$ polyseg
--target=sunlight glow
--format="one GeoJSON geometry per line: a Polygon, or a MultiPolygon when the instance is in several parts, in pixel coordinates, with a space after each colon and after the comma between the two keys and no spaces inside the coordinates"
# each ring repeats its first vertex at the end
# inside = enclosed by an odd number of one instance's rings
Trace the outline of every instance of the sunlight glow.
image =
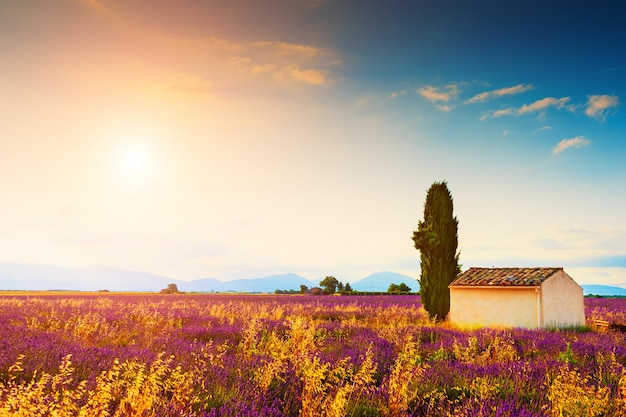
{"type": "Polygon", "coordinates": [[[146,153],[142,150],[138,149],[127,149],[122,156],[122,161],[123,167],[127,173],[132,174],[139,174],[146,171],[147,166],[147,162],[148,162],[146,153]]]}
{"type": "Polygon", "coordinates": [[[150,175],[153,168],[153,158],[148,148],[140,143],[130,143],[122,146],[117,155],[117,173],[121,178],[122,180],[136,182],[146,180],[150,175]]]}

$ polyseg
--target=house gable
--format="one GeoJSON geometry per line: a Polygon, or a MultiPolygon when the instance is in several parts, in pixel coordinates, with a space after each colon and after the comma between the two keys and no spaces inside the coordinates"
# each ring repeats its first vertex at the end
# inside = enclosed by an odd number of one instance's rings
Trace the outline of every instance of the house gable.
{"type": "Polygon", "coordinates": [[[581,326],[585,325],[584,300],[583,289],[567,274],[563,271],[561,271],[545,281],[541,288],[541,316],[542,327],[558,327],[581,326]]]}

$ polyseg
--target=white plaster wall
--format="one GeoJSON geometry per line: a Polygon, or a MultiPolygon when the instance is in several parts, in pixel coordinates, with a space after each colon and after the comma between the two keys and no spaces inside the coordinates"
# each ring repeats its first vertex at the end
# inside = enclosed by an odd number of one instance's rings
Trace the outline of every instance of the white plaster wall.
{"type": "Polygon", "coordinates": [[[523,288],[488,288],[450,287],[450,321],[455,325],[475,327],[482,326],[538,328],[538,301],[535,287],[523,288]]]}
{"type": "Polygon", "coordinates": [[[563,271],[559,271],[545,281],[541,286],[542,298],[542,327],[557,327],[580,326],[585,325],[584,299],[582,288],[568,275],[563,271]]]}

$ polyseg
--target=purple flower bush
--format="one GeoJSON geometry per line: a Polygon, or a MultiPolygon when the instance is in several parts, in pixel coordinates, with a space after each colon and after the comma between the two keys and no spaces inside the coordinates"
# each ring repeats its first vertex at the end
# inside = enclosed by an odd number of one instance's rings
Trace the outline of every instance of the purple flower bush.
{"type": "MultiPolygon", "coordinates": [[[[626,339],[619,331],[595,332],[589,328],[558,330],[494,329],[459,330],[447,323],[433,325],[416,296],[347,296],[159,294],[46,294],[0,295],[0,415],[123,416],[369,416],[626,416],[626,339]]],[[[626,324],[626,299],[590,298],[585,300],[587,318],[626,324]]]]}

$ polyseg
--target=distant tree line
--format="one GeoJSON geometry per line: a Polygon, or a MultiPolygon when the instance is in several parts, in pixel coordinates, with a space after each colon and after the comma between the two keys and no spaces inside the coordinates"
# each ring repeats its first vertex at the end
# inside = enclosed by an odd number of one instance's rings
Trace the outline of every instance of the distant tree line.
{"type": "Polygon", "coordinates": [[[361,291],[354,291],[349,283],[344,283],[338,280],[333,276],[327,276],[319,282],[320,288],[317,287],[309,288],[305,285],[300,285],[300,290],[292,290],[294,289],[284,290],[278,289],[273,293],[278,294],[296,294],[331,295],[335,294],[346,295],[373,295],[396,294],[411,294],[411,288],[404,283],[398,284],[392,283],[388,288],[387,292],[361,291]]]}
{"type": "Polygon", "coordinates": [[[323,289],[323,294],[334,294],[337,292],[342,293],[347,292],[351,292],[353,291],[349,283],[344,284],[333,276],[326,276],[319,284],[323,289]]]}
{"type": "Polygon", "coordinates": [[[387,292],[390,293],[407,293],[411,292],[411,288],[407,285],[404,283],[399,284],[392,283],[388,288],[387,292]]]}
{"type": "Polygon", "coordinates": [[[353,292],[353,290],[349,283],[344,283],[338,280],[333,276],[326,276],[319,284],[321,288],[316,287],[310,288],[302,283],[299,290],[276,290],[274,294],[307,294],[322,295],[320,294],[330,295],[338,293],[341,294],[353,292]]]}

